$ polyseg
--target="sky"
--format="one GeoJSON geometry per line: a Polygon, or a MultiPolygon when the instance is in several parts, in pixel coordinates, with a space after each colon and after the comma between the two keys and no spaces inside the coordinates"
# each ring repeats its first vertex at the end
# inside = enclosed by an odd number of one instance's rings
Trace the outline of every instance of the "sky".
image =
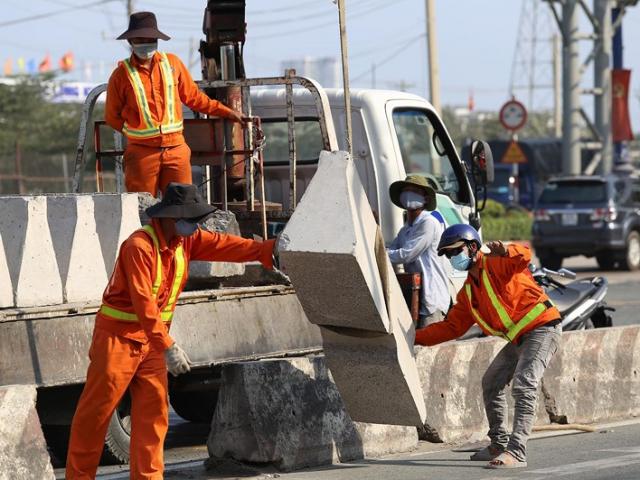
{"type": "MultiPolygon", "coordinates": [[[[532,13],[537,6],[539,22],[536,27],[538,69],[537,84],[551,84],[551,45],[546,39],[557,31],[543,0],[436,0],[436,21],[442,105],[466,106],[471,94],[477,110],[497,111],[509,97],[514,58],[528,58],[525,52],[531,50],[532,13]],[[527,13],[521,23],[523,8],[527,13]],[[519,37],[521,47],[516,49],[519,37]]],[[[0,0],[0,61],[3,65],[11,57],[14,67],[18,58],[41,60],[48,52],[55,64],[66,51],[73,51],[77,68],[64,78],[100,82],[106,81],[116,61],[128,56],[127,43],[115,39],[127,27],[126,0],[0,0]],[[43,17],[11,25],[4,23],[32,16],[43,17]]],[[[348,33],[352,87],[372,87],[372,66],[375,65],[375,84],[377,88],[404,89],[428,98],[424,0],[346,0],[348,15],[348,33]]],[[[281,61],[305,57],[340,57],[337,10],[332,0],[246,0],[248,30],[245,51],[245,64],[250,77],[282,75],[281,61]]],[[[162,50],[175,53],[187,64],[191,61],[194,77],[199,78],[197,47],[206,0],[133,0],[134,11],[149,10],[156,12],[160,29],[173,38],[160,44],[162,50]]],[[[629,9],[623,26],[625,67],[632,69],[630,105],[634,130],[640,129],[640,6],[629,9]]],[[[535,90],[534,107],[551,107],[553,95],[549,87],[535,90]]],[[[583,104],[588,113],[593,111],[592,97],[583,97],[583,104]]],[[[526,73],[518,60],[515,79],[526,78],[526,73]]],[[[516,96],[526,104],[530,99],[526,91],[516,90],[516,96]]],[[[584,40],[581,50],[583,60],[587,55],[591,43],[584,40]]],[[[587,19],[583,15],[580,22],[583,32],[588,30],[587,19]]],[[[589,68],[582,85],[589,87],[591,81],[589,68]]]]}

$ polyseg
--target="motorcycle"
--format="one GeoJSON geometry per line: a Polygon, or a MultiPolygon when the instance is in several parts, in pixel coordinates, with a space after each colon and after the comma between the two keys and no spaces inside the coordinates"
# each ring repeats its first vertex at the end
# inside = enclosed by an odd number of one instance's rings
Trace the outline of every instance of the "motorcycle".
{"type": "Polygon", "coordinates": [[[556,271],[545,268],[539,268],[530,263],[529,269],[535,281],[545,290],[551,301],[560,311],[563,331],[608,327],[612,327],[612,319],[608,312],[616,311],[614,307],[609,307],[604,299],[608,290],[608,281],[603,277],[598,276],[577,280],[575,272],[562,268],[556,271]],[[573,280],[568,283],[563,283],[552,277],[558,277],[573,280]]]}

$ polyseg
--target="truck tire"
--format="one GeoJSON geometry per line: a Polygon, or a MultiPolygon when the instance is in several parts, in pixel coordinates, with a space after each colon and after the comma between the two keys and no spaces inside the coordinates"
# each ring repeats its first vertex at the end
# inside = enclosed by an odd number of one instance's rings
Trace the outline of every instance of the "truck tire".
{"type": "Polygon", "coordinates": [[[102,459],[102,463],[111,464],[125,464],[129,462],[131,423],[131,417],[130,417],[131,403],[128,392],[123,398],[112,416],[107,431],[102,459]]]}
{"type": "Polygon", "coordinates": [[[632,271],[640,269],[640,234],[636,231],[631,231],[627,237],[625,247],[624,257],[622,262],[622,267],[627,270],[632,271]]]}
{"type": "Polygon", "coordinates": [[[196,423],[205,423],[210,424],[212,420],[216,405],[219,391],[209,391],[195,392],[183,391],[171,392],[169,397],[170,403],[176,413],[185,420],[196,423]]]}

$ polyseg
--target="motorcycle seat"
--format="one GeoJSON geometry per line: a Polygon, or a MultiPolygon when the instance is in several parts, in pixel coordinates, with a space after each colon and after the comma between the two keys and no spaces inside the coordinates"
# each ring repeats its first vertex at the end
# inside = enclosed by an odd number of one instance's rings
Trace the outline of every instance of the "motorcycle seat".
{"type": "Polygon", "coordinates": [[[593,293],[598,288],[589,280],[581,280],[572,282],[564,287],[566,288],[556,288],[548,290],[547,293],[550,299],[560,312],[563,315],[578,305],[582,303],[582,301],[593,293]]]}

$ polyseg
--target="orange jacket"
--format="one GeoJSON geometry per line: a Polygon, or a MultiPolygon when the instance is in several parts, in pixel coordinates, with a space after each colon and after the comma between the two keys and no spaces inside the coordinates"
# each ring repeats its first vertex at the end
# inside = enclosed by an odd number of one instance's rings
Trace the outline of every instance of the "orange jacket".
{"type": "MultiPolygon", "coordinates": [[[[240,262],[259,261],[267,268],[273,268],[272,255],[274,240],[259,242],[235,236],[205,231],[200,229],[190,237],[176,237],[167,245],[158,221],[153,219],[152,224],[158,237],[163,275],[162,282],[157,294],[157,301],[153,300],[152,285],[155,277],[157,257],[152,241],[147,233],[136,231],[121,245],[117,261],[109,283],[103,295],[103,304],[116,309],[137,314],[140,322],[119,321],[98,312],[96,319],[96,327],[145,344],[149,341],[153,347],[162,351],[172,345],[173,341],[168,334],[168,327],[160,319],[160,311],[167,302],[175,275],[174,255],[178,246],[182,242],[186,262],[194,260],[240,262]]],[[[182,291],[188,276],[188,268],[184,275],[178,294],[182,291]]]]}
{"type": "MultiPolygon", "coordinates": [[[[494,291],[514,323],[521,319],[537,304],[547,301],[548,297],[541,287],[536,283],[528,269],[532,254],[527,247],[512,244],[507,247],[507,255],[503,257],[487,256],[486,268],[494,291]]],[[[415,344],[431,346],[457,338],[466,332],[474,323],[468,298],[465,292],[466,284],[471,286],[473,306],[493,330],[503,331],[503,326],[481,282],[477,282],[469,275],[458,294],[456,304],[451,308],[443,321],[434,323],[416,332],[415,344]]],[[[543,324],[560,318],[560,314],[554,306],[544,311],[514,338],[514,343],[525,333],[543,324]]],[[[477,260],[480,267],[480,278],[483,270],[482,253],[478,253],[477,260]]],[[[491,335],[480,324],[487,335],[491,335]]]]}
{"type": "MultiPolygon", "coordinates": [[[[108,82],[105,115],[106,122],[117,131],[122,131],[125,120],[133,129],[140,127],[140,113],[132,85],[127,75],[125,65],[121,62],[112,74],[108,82]]],[[[232,110],[218,101],[207,97],[197,86],[186,68],[177,56],[171,54],[167,54],[171,66],[180,100],[192,110],[212,116],[228,117],[232,110]]],[[[138,72],[144,87],[146,96],[154,121],[162,123],[164,111],[164,88],[162,81],[159,61],[160,57],[157,52],[152,59],[150,68],[143,66],[138,60],[135,55],[131,55],[130,60],[138,72]]],[[[186,142],[181,131],[147,139],[127,139],[131,143],[137,143],[154,147],[166,147],[179,145],[186,142]]],[[[182,120],[182,110],[180,102],[176,104],[176,120],[182,120]]]]}

